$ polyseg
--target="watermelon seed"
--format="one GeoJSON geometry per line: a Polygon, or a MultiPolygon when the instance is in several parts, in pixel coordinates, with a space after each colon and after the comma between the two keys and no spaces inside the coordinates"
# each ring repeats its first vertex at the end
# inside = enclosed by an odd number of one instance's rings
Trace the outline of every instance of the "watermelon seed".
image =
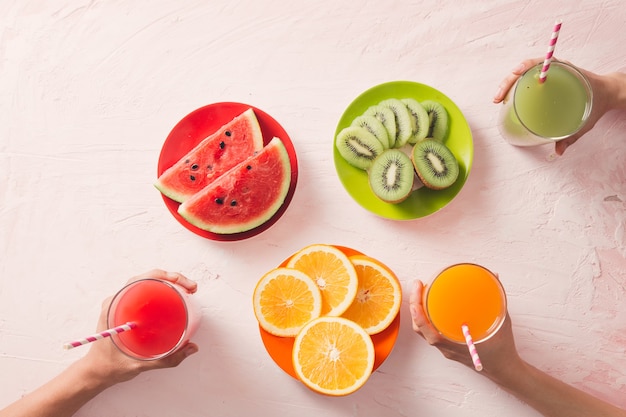
{"type": "Polygon", "coordinates": [[[231,206],[235,206],[237,205],[237,201],[236,200],[232,200],[230,204],[231,206]]]}
{"type": "Polygon", "coordinates": [[[230,137],[231,136],[231,132],[230,131],[226,131],[225,134],[226,136],[230,137]]]}
{"type": "Polygon", "coordinates": [[[191,170],[198,170],[199,167],[198,164],[194,164],[191,166],[191,170]]]}
{"type": "Polygon", "coordinates": [[[247,165],[246,168],[247,170],[251,170],[252,168],[252,166],[251,165],[247,165]]]}
{"type": "Polygon", "coordinates": [[[196,179],[197,178],[193,175],[190,175],[190,179],[191,181],[195,181],[196,179]]]}
{"type": "Polygon", "coordinates": [[[219,145],[220,147],[220,149],[224,149],[225,145],[225,144],[222,140],[219,145]]]}
{"type": "Polygon", "coordinates": [[[221,198],[216,198],[215,200],[215,204],[216,203],[220,205],[223,204],[223,199],[221,198]]]}

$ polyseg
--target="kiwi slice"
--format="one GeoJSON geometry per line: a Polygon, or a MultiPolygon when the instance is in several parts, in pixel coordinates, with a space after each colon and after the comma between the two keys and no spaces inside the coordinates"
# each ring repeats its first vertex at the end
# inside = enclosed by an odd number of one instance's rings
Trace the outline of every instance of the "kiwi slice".
{"type": "Polygon", "coordinates": [[[379,105],[373,105],[368,108],[364,113],[365,116],[373,116],[377,118],[385,127],[387,131],[388,135],[389,147],[393,147],[395,142],[396,134],[396,129],[395,116],[392,110],[387,107],[379,105]]]}
{"type": "Polygon", "coordinates": [[[429,117],[427,112],[421,104],[417,100],[410,98],[400,100],[406,105],[412,118],[412,134],[408,141],[409,144],[414,144],[426,138],[429,130],[429,117]]]}
{"type": "Polygon", "coordinates": [[[439,141],[444,141],[448,130],[448,115],[446,109],[440,103],[433,100],[426,100],[421,102],[429,117],[429,127],[427,137],[435,139],[439,141]]]}
{"type": "Polygon", "coordinates": [[[379,119],[372,115],[362,115],[355,118],[352,123],[353,126],[359,126],[364,128],[374,135],[381,143],[385,149],[390,148],[389,137],[386,129],[382,123],[379,119]]]}
{"type": "Polygon", "coordinates": [[[412,163],[419,178],[426,187],[437,190],[443,189],[452,185],[457,179],[459,172],[459,167],[458,162],[449,148],[442,143],[436,140],[428,138],[414,145],[411,157],[412,163]]]}
{"type": "Polygon", "coordinates": [[[378,104],[392,110],[394,117],[396,128],[395,142],[393,146],[397,148],[401,147],[407,143],[412,134],[412,121],[411,116],[405,104],[398,99],[391,98],[382,101],[378,104]]]}
{"type": "Polygon", "coordinates": [[[373,162],[368,172],[368,178],[369,184],[374,194],[383,201],[390,203],[398,203],[404,201],[410,194],[412,190],[414,179],[414,169],[410,158],[402,151],[398,149],[388,149],[379,155],[373,162]]]}
{"type": "Polygon", "coordinates": [[[377,138],[365,128],[357,126],[348,126],[340,131],[337,135],[336,140],[336,147],[343,158],[352,166],[365,170],[370,167],[375,158],[385,150],[377,138]]]}

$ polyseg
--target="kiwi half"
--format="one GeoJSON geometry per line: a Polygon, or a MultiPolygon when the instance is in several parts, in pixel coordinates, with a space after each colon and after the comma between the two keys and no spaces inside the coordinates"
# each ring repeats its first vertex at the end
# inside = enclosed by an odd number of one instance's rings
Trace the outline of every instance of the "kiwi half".
{"type": "Polygon", "coordinates": [[[407,143],[413,132],[411,116],[405,104],[398,99],[392,98],[388,99],[385,99],[378,104],[388,108],[393,112],[396,129],[395,141],[393,146],[397,148],[401,147],[407,143]]]}
{"type": "Polygon", "coordinates": [[[387,107],[379,105],[373,105],[368,108],[363,114],[366,116],[373,116],[377,118],[384,126],[387,130],[389,143],[389,147],[393,147],[395,143],[396,133],[396,129],[395,116],[392,110],[387,107]]]}
{"type": "Polygon", "coordinates": [[[427,112],[421,104],[416,100],[411,98],[401,99],[407,108],[412,118],[412,134],[408,141],[409,144],[414,144],[426,138],[429,131],[429,117],[427,112]]]}
{"type": "Polygon", "coordinates": [[[370,187],[375,195],[383,201],[390,203],[398,203],[404,201],[410,194],[412,190],[414,179],[414,169],[410,158],[402,151],[398,149],[388,149],[379,155],[373,162],[368,172],[368,179],[370,187]]]}
{"type": "Polygon", "coordinates": [[[385,127],[379,119],[372,115],[362,115],[355,118],[352,123],[353,126],[359,126],[364,128],[374,135],[381,143],[385,149],[390,149],[389,136],[385,127]]]}
{"type": "Polygon", "coordinates": [[[448,131],[448,125],[449,123],[447,111],[440,103],[432,100],[425,100],[421,102],[429,117],[429,126],[427,136],[428,138],[432,138],[439,141],[444,141],[448,131]]]}
{"type": "Polygon", "coordinates": [[[425,186],[432,189],[438,190],[446,188],[452,185],[457,179],[459,172],[459,167],[458,162],[452,152],[442,143],[433,139],[426,139],[415,144],[412,151],[411,158],[415,171],[425,186]]]}
{"type": "Polygon", "coordinates": [[[377,138],[365,128],[357,126],[348,126],[340,131],[337,135],[335,144],[342,157],[352,166],[365,170],[370,166],[376,157],[384,151],[383,146],[377,138]]]}

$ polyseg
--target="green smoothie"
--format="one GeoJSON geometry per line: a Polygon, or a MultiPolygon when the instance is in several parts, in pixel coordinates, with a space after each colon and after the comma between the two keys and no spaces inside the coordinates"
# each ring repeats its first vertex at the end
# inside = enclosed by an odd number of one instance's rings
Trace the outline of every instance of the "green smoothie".
{"type": "Polygon", "coordinates": [[[558,62],[552,62],[544,83],[539,83],[540,65],[528,71],[519,79],[514,96],[514,108],[521,123],[533,134],[555,140],[572,135],[580,129],[588,114],[591,104],[590,90],[580,75],[558,62]]]}

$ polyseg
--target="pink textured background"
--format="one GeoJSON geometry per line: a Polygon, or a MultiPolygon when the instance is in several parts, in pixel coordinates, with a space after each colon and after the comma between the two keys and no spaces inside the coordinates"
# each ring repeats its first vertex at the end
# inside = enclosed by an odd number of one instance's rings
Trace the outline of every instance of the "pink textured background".
{"type": "Polygon", "coordinates": [[[190,0],[84,1],[7,0],[0,3],[0,387],[0,407],[38,386],[86,352],[82,349],[63,351],[63,342],[93,332],[102,300],[132,276],[155,267],[179,271],[198,281],[204,318],[196,339],[202,350],[176,369],[151,372],[109,390],[79,411],[78,416],[238,416],[254,414],[316,416],[534,416],[538,414],[473,372],[447,360],[413,333],[408,318],[408,294],[415,277],[426,281],[441,267],[457,261],[476,261],[498,272],[507,290],[518,345],[524,359],[566,381],[626,408],[626,158],[624,114],[612,113],[562,158],[550,159],[551,148],[519,149],[507,145],[497,132],[497,107],[490,102],[500,81],[522,58],[544,55],[554,19],[564,19],[555,55],[599,73],[625,69],[626,11],[622,0],[545,1],[487,0],[465,3],[450,0],[414,1],[194,1],[190,0]],[[251,307],[251,294],[260,275],[309,243],[334,243],[352,247],[388,263],[402,280],[405,298],[399,340],[392,354],[358,393],[335,400],[314,394],[282,372],[264,351],[251,307]],[[265,233],[241,242],[214,242],[199,238],[182,227],[170,216],[153,184],[160,147],[172,127],[191,110],[220,100],[249,103],[271,114],[289,133],[299,155],[300,175],[295,197],[282,219],[265,233]],[[415,221],[396,222],[379,218],[359,207],[341,187],[332,162],[332,135],[343,110],[359,93],[377,84],[395,80],[411,80],[434,86],[455,101],[471,125],[475,147],[474,167],[465,188],[449,206],[432,216],[415,221]]]}

